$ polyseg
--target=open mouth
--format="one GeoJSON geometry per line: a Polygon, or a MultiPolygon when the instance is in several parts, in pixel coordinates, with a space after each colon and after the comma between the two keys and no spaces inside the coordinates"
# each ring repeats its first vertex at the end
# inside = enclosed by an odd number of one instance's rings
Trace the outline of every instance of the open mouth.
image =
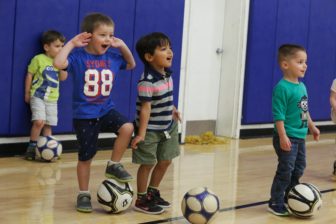
{"type": "Polygon", "coordinates": [[[102,48],[106,49],[107,47],[108,49],[109,45],[104,45],[106,44],[102,45],[102,48]]]}

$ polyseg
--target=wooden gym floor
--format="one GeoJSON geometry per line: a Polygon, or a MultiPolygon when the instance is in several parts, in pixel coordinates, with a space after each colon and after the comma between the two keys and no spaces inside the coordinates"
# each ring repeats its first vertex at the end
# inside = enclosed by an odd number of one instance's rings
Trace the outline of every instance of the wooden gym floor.
{"type": "MultiPolygon", "coordinates": [[[[75,203],[77,192],[76,166],[77,154],[73,153],[62,154],[62,159],[54,163],[29,162],[18,157],[0,158],[0,224],[110,224],[163,223],[184,224],[188,223],[182,216],[180,207],[183,196],[189,189],[199,186],[207,186],[215,192],[220,199],[221,209],[213,223],[238,224],[254,223],[263,224],[302,223],[309,224],[334,223],[336,219],[336,180],[333,180],[332,171],[332,165],[335,158],[335,134],[321,136],[321,141],[317,143],[308,138],[307,145],[307,168],[301,181],[313,183],[323,192],[323,206],[317,215],[309,219],[300,219],[293,217],[277,217],[267,212],[266,202],[269,198],[269,193],[276,166],[276,157],[273,151],[270,138],[243,140],[233,140],[225,145],[198,146],[192,145],[186,145],[182,146],[181,156],[174,161],[161,185],[161,193],[163,197],[172,203],[172,207],[161,215],[149,215],[136,212],[131,208],[124,213],[115,215],[105,213],[100,207],[96,199],[96,192],[99,185],[103,180],[106,162],[110,155],[110,151],[99,151],[94,160],[91,173],[91,188],[94,211],[88,214],[79,213],[75,209],[75,203]]],[[[135,178],[137,166],[131,163],[131,150],[127,150],[122,162],[135,178]]],[[[135,180],[131,186],[136,187],[135,180]]]]}

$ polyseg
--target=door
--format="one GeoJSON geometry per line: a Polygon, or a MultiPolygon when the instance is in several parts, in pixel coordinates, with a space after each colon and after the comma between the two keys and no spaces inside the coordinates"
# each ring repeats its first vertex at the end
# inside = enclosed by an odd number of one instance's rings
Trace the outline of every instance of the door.
{"type": "Polygon", "coordinates": [[[181,68],[179,110],[181,111],[183,120],[182,125],[182,140],[184,140],[187,122],[198,121],[215,121],[217,118],[217,109],[219,89],[219,83],[221,67],[222,51],[222,42],[224,18],[224,11],[225,1],[221,0],[211,0],[207,1],[199,0],[187,0],[185,3],[185,10],[183,40],[182,59],[181,68]]]}

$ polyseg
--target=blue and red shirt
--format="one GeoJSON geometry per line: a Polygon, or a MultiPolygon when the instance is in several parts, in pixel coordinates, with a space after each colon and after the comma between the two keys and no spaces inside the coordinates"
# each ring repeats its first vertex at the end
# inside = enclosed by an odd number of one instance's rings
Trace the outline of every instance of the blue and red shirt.
{"type": "Polygon", "coordinates": [[[68,58],[68,66],[67,71],[73,75],[73,118],[80,119],[89,119],[102,117],[104,115],[115,106],[111,97],[111,93],[116,76],[116,75],[120,69],[125,69],[127,64],[124,58],[119,54],[108,49],[106,53],[102,55],[93,55],[86,52],[84,48],[79,48],[71,52],[68,58]]]}

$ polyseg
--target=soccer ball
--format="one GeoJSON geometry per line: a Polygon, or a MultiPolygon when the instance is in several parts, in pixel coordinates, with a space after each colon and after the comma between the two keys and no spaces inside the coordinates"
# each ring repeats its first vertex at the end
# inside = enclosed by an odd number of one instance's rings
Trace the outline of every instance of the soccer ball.
{"type": "Polygon", "coordinates": [[[288,206],[290,211],[297,216],[302,217],[310,217],[314,215],[315,215],[322,205],[322,196],[318,188],[311,184],[307,183],[300,183],[292,188],[288,194],[288,206]]]}
{"type": "Polygon", "coordinates": [[[132,203],[133,197],[133,190],[130,184],[126,182],[127,183],[123,183],[116,181],[118,180],[110,179],[105,179],[101,184],[98,189],[97,196],[98,201],[104,210],[110,213],[118,213],[123,211],[129,208],[132,203]]]}
{"type": "Polygon", "coordinates": [[[190,190],[184,195],[181,206],[183,215],[187,220],[193,224],[204,224],[209,223],[218,211],[220,206],[218,197],[209,189],[205,187],[198,187],[190,190]]]}
{"type": "Polygon", "coordinates": [[[50,162],[55,161],[58,159],[62,152],[62,145],[57,139],[52,136],[41,136],[38,141],[37,143],[36,150],[35,149],[37,158],[39,158],[45,161],[49,161],[50,162]]]}

